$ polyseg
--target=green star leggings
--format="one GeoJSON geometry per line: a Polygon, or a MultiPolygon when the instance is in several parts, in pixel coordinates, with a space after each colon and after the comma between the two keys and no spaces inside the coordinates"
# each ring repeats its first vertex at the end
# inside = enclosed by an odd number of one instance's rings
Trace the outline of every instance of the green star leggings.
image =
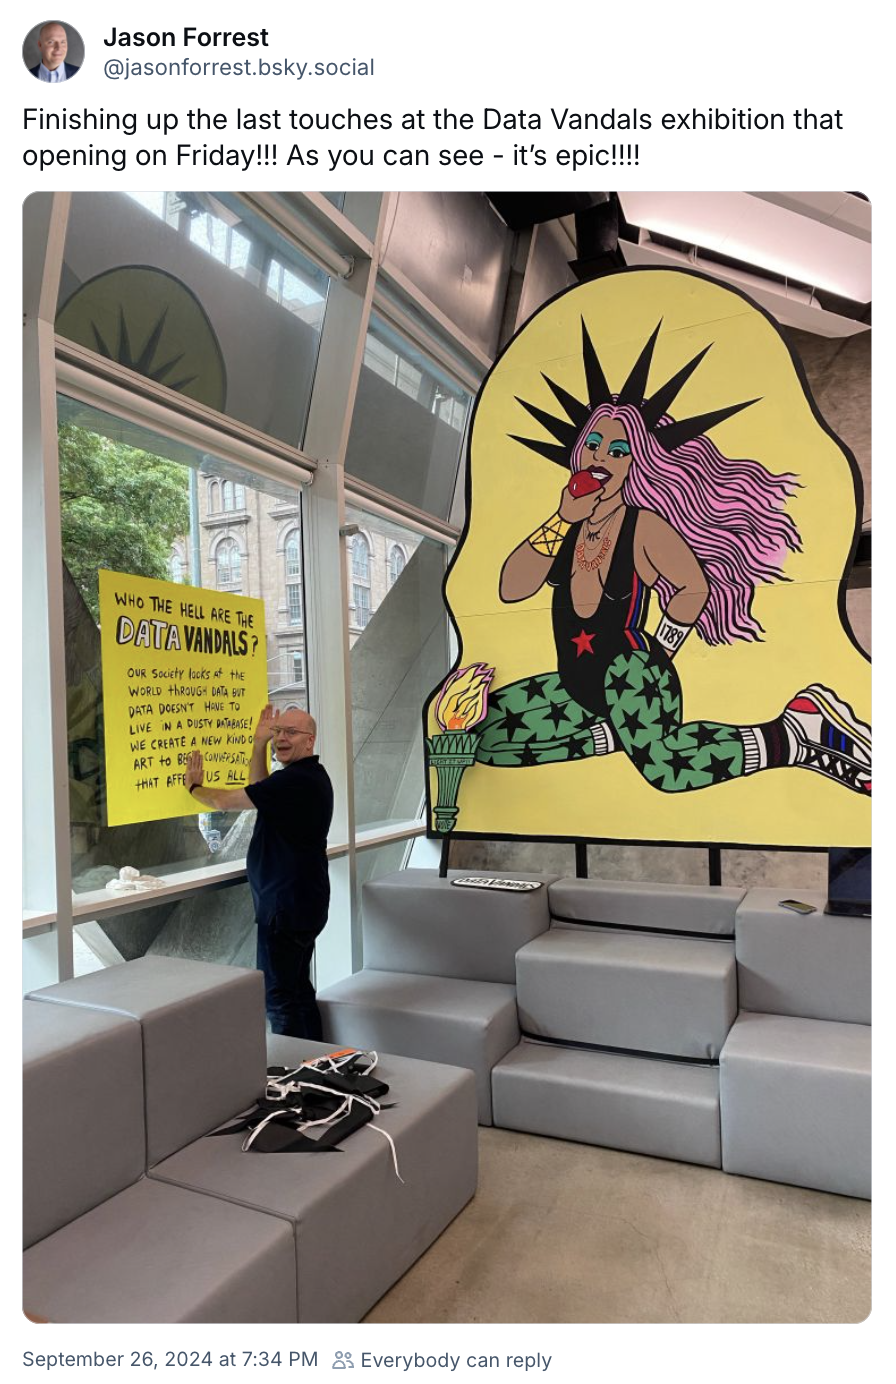
{"type": "Polygon", "coordinates": [[[608,718],[589,713],[567,694],[556,672],[537,675],[509,684],[492,692],[477,751],[477,761],[501,768],[578,760],[597,754],[592,729],[606,720],[612,727],[617,748],[621,748],[649,784],[664,792],[692,791],[742,776],[744,769],[744,744],[737,727],[704,721],[682,724],[682,694],[675,669],[642,651],[623,652],[611,663],[604,683],[608,718]]]}

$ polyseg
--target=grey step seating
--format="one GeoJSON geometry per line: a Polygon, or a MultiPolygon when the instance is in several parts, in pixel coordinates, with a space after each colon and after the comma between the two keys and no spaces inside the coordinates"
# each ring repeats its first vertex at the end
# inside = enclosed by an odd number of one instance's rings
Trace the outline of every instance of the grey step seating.
{"type": "Polygon", "coordinates": [[[871,1024],[871,919],[825,915],[825,896],[801,890],[799,899],[816,907],[817,912],[803,916],[779,907],[779,900],[788,896],[782,889],[752,889],[738,908],[736,946],[741,1009],[857,1024],[871,1024]]]}
{"type": "Polygon", "coordinates": [[[723,1168],[730,1172],[864,1198],[871,1195],[871,1027],[743,1011],[734,1026],[722,1054],[720,1068],[723,1168]]]}
{"type": "Polygon", "coordinates": [[[514,986],[494,983],[364,970],[331,986],[318,997],[324,1033],[331,1046],[349,1046],[409,1054],[429,1062],[444,1062],[470,1069],[475,1074],[479,1123],[492,1124],[490,1076],[493,1065],[520,1040],[514,986]]]}
{"type": "Polygon", "coordinates": [[[553,926],[596,924],[630,929],[728,937],[734,937],[736,911],[746,892],[741,888],[706,886],[672,885],[564,877],[556,880],[548,887],[553,926]]]}
{"type": "Polygon", "coordinates": [[[494,1121],[500,1127],[715,1167],[721,1166],[719,1123],[718,1071],[715,1067],[651,1060],[628,1054],[577,1050],[524,1040],[493,1070],[494,1121]]]}
{"type": "Polygon", "coordinates": [[[517,957],[517,985],[520,1026],[525,1034],[564,1041],[707,1061],[717,1058],[737,1011],[734,947],[729,941],[597,929],[582,931],[556,928],[521,949],[517,957]]]}
{"type": "Polygon", "coordinates": [[[362,916],[365,969],[318,994],[325,1036],[331,1043],[373,1048],[469,1068],[476,1074],[480,1123],[492,1124],[490,1070],[520,1039],[515,1000],[515,956],[520,947],[549,928],[548,886],[554,876],[514,874],[513,879],[535,881],[542,886],[529,894],[464,888],[453,885],[452,880],[481,872],[450,871],[444,880],[435,870],[407,870],[370,882],[364,886],[362,916]]]}
{"type": "Polygon", "coordinates": [[[717,1058],[737,1012],[736,975],[733,940],[736,909],[744,890],[634,884],[561,878],[550,886],[552,929],[522,948],[517,956],[517,999],[523,1040],[492,1072],[496,1125],[716,1167],[721,1165],[717,1058]]]}
{"type": "MultiPolygon", "coordinates": [[[[24,1002],[24,1201],[25,1213],[24,1306],[30,1313],[59,1322],[240,1322],[355,1321],[368,1310],[472,1196],[476,1180],[475,1082],[470,1072],[384,1057],[380,1066],[394,1106],[377,1120],[393,1135],[403,1183],[396,1178],[387,1139],[365,1127],[338,1154],[269,1155],[240,1152],[240,1138],[201,1138],[254,1102],[263,1090],[266,1061],[263,983],[259,972],[152,956],[34,993],[24,1002]],[[373,1223],[376,1235],[355,1232],[373,1223]]],[[[270,1060],[288,1062],[327,1051],[329,1046],[276,1039],[270,1060]]]]}
{"type": "Polygon", "coordinates": [[[736,945],[742,1010],[722,1052],[720,1071],[723,1165],[727,1171],[862,1197],[870,1197],[871,919],[826,916],[823,896],[801,893],[800,898],[816,906],[817,912],[803,917],[778,907],[783,890],[758,889],[749,892],[738,910],[736,945]]]}

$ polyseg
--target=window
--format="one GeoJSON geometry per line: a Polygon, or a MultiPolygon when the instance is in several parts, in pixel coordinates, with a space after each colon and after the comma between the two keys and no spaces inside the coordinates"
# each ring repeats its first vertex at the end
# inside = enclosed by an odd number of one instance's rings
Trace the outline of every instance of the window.
{"type": "Polygon", "coordinates": [[[390,588],[394,585],[405,568],[406,562],[406,557],[404,551],[398,544],[392,546],[389,559],[389,584],[390,588]]]}
{"type": "Polygon", "coordinates": [[[461,455],[463,438],[472,395],[379,318],[371,316],[346,458],[346,472],[437,517],[446,518],[450,512],[461,455]]]}
{"type": "Polygon", "coordinates": [[[367,586],[355,584],[353,588],[353,602],[355,610],[354,622],[359,628],[365,629],[371,618],[370,597],[370,590],[367,586]]]}
{"type": "Polygon", "coordinates": [[[219,590],[225,590],[237,593],[241,593],[241,555],[236,540],[225,538],[220,541],[215,551],[216,575],[216,583],[219,590]]]}
{"type": "Polygon", "coordinates": [[[364,535],[360,534],[354,537],[352,545],[352,575],[356,580],[369,581],[370,575],[370,550],[368,542],[364,535]]]}
{"type": "Polygon", "coordinates": [[[365,629],[372,615],[370,581],[371,570],[370,557],[370,545],[364,534],[358,534],[353,538],[351,548],[352,602],[354,613],[352,623],[359,629],[365,629]]]}
{"type": "Polygon", "coordinates": [[[304,655],[303,651],[293,649],[289,651],[289,657],[291,664],[291,680],[295,683],[300,684],[304,684],[305,680],[304,665],[304,655]]]}
{"type": "Polygon", "coordinates": [[[74,193],[67,231],[57,313],[58,334],[149,378],[168,389],[295,447],[302,444],[328,295],[329,277],[232,193],[176,192],[138,195],[104,193],[74,193]]]}
{"type": "Polygon", "coordinates": [[[278,259],[272,259],[269,266],[266,288],[268,295],[284,308],[319,330],[322,323],[325,302],[317,285],[294,272],[278,259]]]}
{"type": "Polygon", "coordinates": [[[245,510],[245,486],[231,481],[224,481],[220,488],[221,504],[223,511],[228,512],[245,510]]]}
{"type": "MultiPolygon", "coordinates": [[[[225,461],[60,395],[58,402],[63,578],[66,642],[69,795],[73,888],[76,894],[99,889],[126,864],[148,873],[174,875],[209,862],[210,848],[197,815],[111,827],[107,823],[103,692],[98,621],[98,568],[190,583],[190,556],[196,553],[196,588],[241,591],[246,562],[257,575],[265,610],[269,696],[272,701],[285,680],[291,687],[290,701],[301,701],[304,694],[304,649],[279,651],[275,634],[282,607],[282,588],[275,563],[265,565],[265,554],[276,551],[278,522],[269,512],[288,505],[300,516],[298,489],[262,478],[239,484],[263,497],[263,503],[250,506],[240,525],[240,542],[226,533],[211,547],[207,528],[190,503],[191,479],[213,464],[223,484],[232,484],[235,501],[238,486],[225,461]],[[295,654],[302,658],[301,691],[294,687],[300,676],[295,654]]],[[[221,850],[239,814],[214,814],[213,829],[221,832],[221,850]]],[[[301,518],[292,521],[296,545],[301,543],[301,518]]],[[[236,859],[245,850],[240,836],[236,845],[236,859]]]]}
{"type": "Polygon", "coordinates": [[[211,213],[196,210],[189,219],[189,238],[192,243],[199,246],[226,267],[236,272],[245,273],[249,263],[251,244],[250,237],[220,217],[211,213]]]}
{"type": "Polygon", "coordinates": [[[287,587],[287,605],[288,623],[293,626],[302,625],[302,595],[300,583],[291,582],[287,587]]]}
{"type": "Polygon", "coordinates": [[[423,744],[419,723],[420,710],[431,689],[437,685],[450,665],[447,622],[441,594],[448,547],[430,538],[424,538],[396,522],[348,507],[345,520],[362,525],[375,560],[371,565],[371,583],[353,582],[350,621],[356,632],[350,643],[355,810],[357,828],[371,828],[417,817],[424,785],[423,744]],[[371,618],[371,606],[376,612],[376,638],[364,639],[360,633],[371,618]],[[397,573],[387,601],[384,588],[394,569],[397,573]]]}
{"type": "Polygon", "coordinates": [[[208,505],[208,513],[214,513],[220,511],[221,507],[221,486],[219,481],[215,480],[210,480],[207,487],[208,505]]]}
{"type": "Polygon", "coordinates": [[[285,567],[287,610],[287,618],[290,625],[302,625],[301,554],[298,532],[293,531],[287,540],[284,551],[285,557],[285,567]]]}

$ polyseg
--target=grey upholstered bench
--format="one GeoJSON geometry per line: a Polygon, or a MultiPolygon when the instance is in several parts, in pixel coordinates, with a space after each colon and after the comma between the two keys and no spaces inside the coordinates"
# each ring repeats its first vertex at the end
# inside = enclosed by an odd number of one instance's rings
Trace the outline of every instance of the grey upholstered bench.
{"type": "MultiPolygon", "coordinates": [[[[259,972],[149,956],[34,993],[25,1002],[25,1310],[61,1322],[349,1322],[361,1317],[466,1204],[477,1186],[476,1086],[471,1072],[384,1056],[379,1071],[390,1086],[388,1109],[376,1120],[392,1137],[401,1181],[386,1137],[366,1126],[347,1139],[339,1154],[243,1154],[240,1137],[203,1137],[254,1103],[264,1088],[266,1057],[263,982],[259,972]]],[[[269,1061],[291,1065],[328,1051],[328,1046],[273,1038],[269,1061]]]]}
{"type": "Polygon", "coordinates": [[[737,911],[736,942],[741,1011],[721,1054],[720,1073],[723,1166],[726,1171],[865,1198],[871,1191],[871,920],[825,915],[825,897],[809,892],[800,896],[817,910],[804,916],[779,908],[782,890],[756,889],[748,893],[737,911]]]}
{"type": "MultiPolygon", "coordinates": [[[[298,1292],[296,1318],[300,1322],[356,1322],[415,1261],[475,1194],[478,1159],[475,1083],[470,1071],[401,1058],[384,1057],[375,1071],[391,1088],[374,1123],[393,1138],[397,1172],[388,1141],[368,1124],[346,1140],[338,1154],[242,1154],[239,1136],[197,1140],[153,1168],[153,1178],[281,1218],[294,1228],[298,1292]]],[[[269,1061],[289,1067],[332,1050],[330,1045],[274,1036],[269,1041],[269,1061]]]]}
{"type": "Polygon", "coordinates": [[[549,928],[548,884],[553,877],[514,873],[513,879],[538,883],[538,889],[525,893],[457,887],[452,881],[470,876],[455,869],[442,879],[436,870],[406,870],[368,883],[364,888],[362,913],[364,969],[318,994],[325,1035],[332,1043],[378,1048],[403,1055],[470,1068],[476,1075],[480,1124],[492,1124],[491,1070],[519,1041],[515,990],[517,950],[549,928]]]}
{"type": "MultiPolygon", "coordinates": [[[[24,1096],[24,1307],[54,1322],[274,1322],[295,1320],[296,1269],[292,1235],[286,1222],[147,1179],[147,1130],[153,1127],[153,1107],[145,1106],[143,1030],[134,1017],[66,1003],[41,1003],[28,999],[23,1004],[24,1096]]],[[[192,1114],[188,1109],[183,1128],[189,1128],[192,1114]]],[[[170,1135],[173,1129],[170,1112],[165,1122],[170,1135]]]]}

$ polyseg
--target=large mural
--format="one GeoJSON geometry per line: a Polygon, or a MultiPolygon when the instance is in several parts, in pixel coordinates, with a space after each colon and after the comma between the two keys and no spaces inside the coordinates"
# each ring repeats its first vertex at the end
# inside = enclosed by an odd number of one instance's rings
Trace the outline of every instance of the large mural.
{"type": "Polygon", "coordinates": [[[544,306],[511,341],[489,374],[477,399],[468,453],[467,526],[446,580],[445,598],[460,641],[456,667],[431,695],[424,710],[430,835],[813,847],[870,844],[871,751],[869,662],[851,635],[845,613],[845,583],[858,535],[862,483],[853,456],[820,417],[798,363],[772,319],[743,294],[686,270],[631,269],[568,291],[544,306]]]}

